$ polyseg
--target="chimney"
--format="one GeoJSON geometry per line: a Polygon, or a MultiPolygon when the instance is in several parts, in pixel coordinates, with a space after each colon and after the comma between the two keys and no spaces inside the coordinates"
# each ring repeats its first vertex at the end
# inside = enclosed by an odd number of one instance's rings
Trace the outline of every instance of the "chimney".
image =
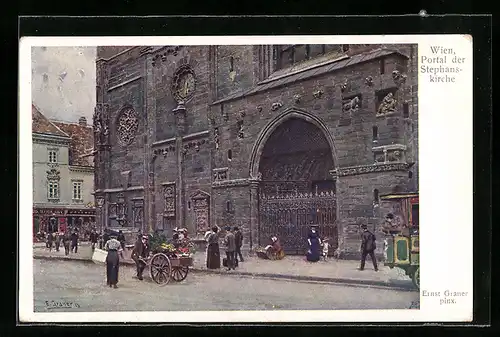
{"type": "Polygon", "coordinates": [[[80,117],[78,121],[79,125],[86,126],[87,126],[87,122],[86,117],[80,117]]]}

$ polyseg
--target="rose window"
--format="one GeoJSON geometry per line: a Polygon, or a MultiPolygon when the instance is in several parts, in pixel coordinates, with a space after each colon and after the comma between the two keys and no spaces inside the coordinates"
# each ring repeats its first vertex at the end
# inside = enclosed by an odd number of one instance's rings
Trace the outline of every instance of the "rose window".
{"type": "Polygon", "coordinates": [[[133,140],[138,129],[139,121],[134,110],[129,108],[123,111],[120,116],[118,120],[117,126],[118,136],[119,141],[124,145],[129,145],[133,140]]]}

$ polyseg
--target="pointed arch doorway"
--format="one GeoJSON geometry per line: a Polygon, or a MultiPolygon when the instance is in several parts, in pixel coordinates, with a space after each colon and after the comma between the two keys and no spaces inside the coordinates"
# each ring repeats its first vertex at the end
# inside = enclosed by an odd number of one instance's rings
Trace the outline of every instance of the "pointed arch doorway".
{"type": "Polygon", "coordinates": [[[258,165],[254,165],[253,170],[258,169],[258,174],[260,178],[258,200],[259,217],[258,222],[258,245],[268,245],[270,236],[277,235],[280,239],[287,254],[304,254],[307,247],[307,236],[311,226],[317,227],[321,237],[328,237],[332,246],[331,253],[338,247],[338,232],[336,223],[337,211],[335,180],[331,177],[329,172],[334,166],[334,161],[331,140],[325,136],[326,128],[322,128],[316,123],[300,114],[294,114],[275,122],[273,127],[263,133],[267,139],[262,139],[262,144],[256,154],[259,158],[258,165]]]}

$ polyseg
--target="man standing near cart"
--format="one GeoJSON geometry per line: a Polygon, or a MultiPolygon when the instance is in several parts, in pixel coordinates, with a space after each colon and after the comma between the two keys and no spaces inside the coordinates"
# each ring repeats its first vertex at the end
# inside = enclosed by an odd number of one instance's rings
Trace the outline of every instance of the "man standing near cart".
{"type": "Polygon", "coordinates": [[[377,261],[374,252],[376,248],[376,243],[375,245],[376,238],[374,234],[367,229],[367,225],[363,224],[361,227],[363,231],[361,237],[362,241],[361,246],[361,263],[360,268],[357,269],[361,271],[364,270],[366,258],[368,254],[371,257],[375,271],[378,271],[377,261]]]}
{"type": "Polygon", "coordinates": [[[142,235],[136,242],[133,250],[131,255],[133,260],[136,264],[137,272],[137,278],[140,280],[144,280],[142,275],[144,270],[146,266],[146,262],[144,261],[149,255],[150,249],[147,235],[142,235]]]}

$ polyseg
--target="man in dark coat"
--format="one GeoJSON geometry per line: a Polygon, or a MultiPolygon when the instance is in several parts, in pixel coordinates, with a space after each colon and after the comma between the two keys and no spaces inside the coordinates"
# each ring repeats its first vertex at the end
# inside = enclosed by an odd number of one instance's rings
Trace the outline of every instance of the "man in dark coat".
{"type": "Polygon", "coordinates": [[[94,228],[92,230],[89,237],[91,244],[92,251],[96,250],[95,249],[96,244],[98,240],[98,235],[94,228]]]}
{"type": "Polygon", "coordinates": [[[65,251],[65,254],[66,256],[69,255],[71,239],[71,237],[68,231],[66,231],[63,236],[63,243],[65,251]]]}
{"type": "Polygon", "coordinates": [[[145,268],[146,264],[144,260],[149,256],[150,248],[147,235],[143,235],[143,236],[139,238],[136,242],[133,250],[131,256],[134,261],[135,261],[137,269],[137,278],[140,280],[144,280],[142,275],[145,268]]]}
{"type": "Polygon", "coordinates": [[[235,245],[236,245],[235,256],[235,260],[237,260],[239,255],[239,261],[242,262],[244,261],[241,251],[241,249],[243,242],[243,235],[239,229],[238,227],[234,227],[235,245]]]}
{"type": "Polygon", "coordinates": [[[76,229],[71,235],[71,252],[77,253],[78,249],[78,239],[79,237],[78,232],[76,229]]]}
{"type": "Polygon", "coordinates": [[[235,236],[231,231],[231,229],[228,225],[226,228],[227,233],[225,239],[225,246],[227,262],[227,270],[235,269],[236,262],[235,261],[235,253],[236,249],[235,236]]]}
{"type": "Polygon", "coordinates": [[[362,241],[361,246],[361,264],[359,270],[364,270],[365,263],[367,255],[371,257],[375,271],[378,271],[377,263],[374,252],[376,248],[376,244],[375,243],[376,239],[375,235],[368,230],[366,225],[363,224],[361,227],[363,231],[361,237],[362,241]]]}
{"type": "Polygon", "coordinates": [[[61,240],[62,238],[62,233],[58,232],[56,233],[55,234],[55,248],[57,252],[59,252],[61,240]]]}
{"type": "Polygon", "coordinates": [[[122,249],[125,249],[125,237],[122,231],[123,230],[119,230],[118,236],[117,239],[121,244],[122,249]]]}

